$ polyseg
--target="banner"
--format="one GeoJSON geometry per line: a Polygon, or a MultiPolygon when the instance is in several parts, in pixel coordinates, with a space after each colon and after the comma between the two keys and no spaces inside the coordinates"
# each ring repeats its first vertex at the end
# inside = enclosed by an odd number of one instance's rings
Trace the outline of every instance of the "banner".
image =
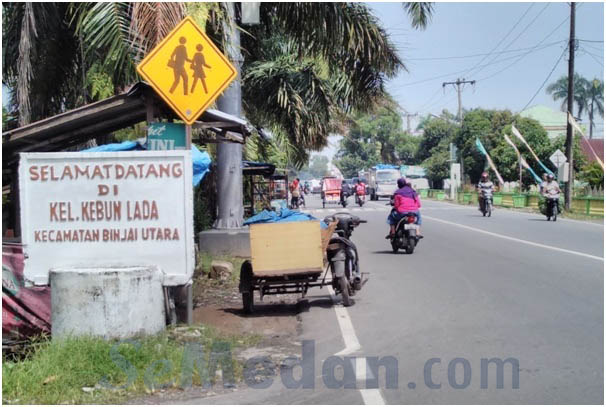
{"type": "MultiPolygon", "coordinates": [[[[580,133],[582,138],[586,139],[582,130],[570,112],[568,112],[568,121],[574,129],[580,133]]],[[[589,142],[587,142],[587,144],[592,153],[599,164],[602,168],[604,171],[604,164],[600,158],[598,156],[593,148],[589,142]]]]}
{"type": "Polygon", "coordinates": [[[504,181],[499,173],[496,168],[496,167],[493,162],[488,153],[478,138],[476,138],[476,145],[480,152],[484,155],[489,163],[490,166],[495,173],[498,179],[500,184],[503,185],[504,181]]]}
{"type": "Polygon", "coordinates": [[[543,164],[535,153],[518,130],[512,123],[512,131],[515,136],[526,146],[540,166],[549,174],[554,175],[554,173],[543,164]]]}
{"type": "Polygon", "coordinates": [[[507,143],[512,146],[513,149],[515,150],[518,157],[518,160],[520,160],[522,166],[530,172],[538,183],[542,182],[541,178],[536,174],[521,155],[521,154],[518,149],[515,145],[507,135],[503,135],[507,143]]]}

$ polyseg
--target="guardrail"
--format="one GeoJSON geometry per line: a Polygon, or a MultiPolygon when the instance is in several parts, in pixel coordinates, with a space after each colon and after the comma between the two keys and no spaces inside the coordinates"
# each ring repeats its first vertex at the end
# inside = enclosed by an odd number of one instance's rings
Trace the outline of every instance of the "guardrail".
{"type": "MultiPolygon", "coordinates": [[[[501,192],[496,192],[493,196],[493,204],[497,206],[519,208],[529,208],[538,209],[540,195],[536,193],[522,193],[524,194],[501,192]]],[[[597,197],[588,196],[584,197],[574,197],[571,204],[572,212],[592,216],[604,216],[604,197],[597,197]]],[[[449,194],[443,190],[431,189],[427,190],[420,190],[419,195],[423,198],[425,197],[440,200],[445,200],[449,198],[449,194]]],[[[458,192],[457,201],[462,204],[477,204],[479,195],[475,192],[458,192]]]]}

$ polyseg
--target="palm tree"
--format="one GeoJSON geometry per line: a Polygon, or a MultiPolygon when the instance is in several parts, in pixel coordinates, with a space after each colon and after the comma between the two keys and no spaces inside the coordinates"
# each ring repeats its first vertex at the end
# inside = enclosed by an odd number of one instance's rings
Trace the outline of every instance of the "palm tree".
{"type": "Polygon", "coordinates": [[[434,8],[432,2],[407,2],[403,3],[403,7],[411,19],[411,24],[413,28],[418,29],[424,30],[427,26],[433,15],[434,8]]]}
{"type": "Polygon", "coordinates": [[[592,81],[584,80],[584,97],[585,95],[584,105],[588,112],[590,127],[590,133],[589,138],[592,139],[593,131],[595,126],[594,119],[595,108],[599,114],[603,119],[604,115],[603,101],[604,103],[604,81],[594,78],[592,81]]]}
{"type": "MultiPolygon", "coordinates": [[[[561,111],[567,111],[568,89],[568,76],[562,76],[555,82],[551,84],[546,88],[546,92],[552,96],[554,101],[561,100],[561,111]]],[[[577,105],[578,111],[576,117],[580,117],[585,109],[584,96],[584,88],[585,90],[584,81],[586,80],[576,73],[574,75],[574,93],[573,98],[577,105]]],[[[574,115],[574,111],[569,113],[574,115]]]]}
{"type": "Polygon", "coordinates": [[[68,3],[21,3],[12,2],[2,4],[3,31],[3,84],[9,88],[11,106],[18,114],[18,125],[24,125],[36,120],[59,113],[67,106],[74,106],[85,98],[83,75],[83,59],[73,24],[70,24],[69,17],[72,6],[68,3]]]}
{"type": "MultiPolygon", "coordinates": [[[[242,44],[246,59],[241,72],[245,82],[243,100],[247,116],[257,124],[280,129],[296,147],[297,152],[322,148],[336,120],[353,109],[372,109],[386,94],[383,83],[404,66],[384,31],[365,5],[358,3],[261,3],[261,24],[243,29],[242,44]]],[[[68,45],[74,44],[81,57],[80,65],[85,73],[93,66],[108,75],[117,92],[136,80],[135,65],[168,32],[187,14],[192,15],[216,42],[222,44],[223,23],[227,17],[223,6],[218,3],[114,3],[78,3],[67,10],[58,11],[57,21],[63,21],[72,34],[68,45]]],[[[36,3],[28,6],[22,5],[4,13],[5,21],[15,21],[13,32],[28,29],[22,10],[30,8],[36,11],[40,6],[36,3]]],[[[12,61],[30,60],[30,54],[20,53],[18,47],[13,47],[12,61]]],[[[17,82],[27,83],[21,69],[13,69],[11,73],[17,82]]],[[[76,100],[62,105],[63,109],[76,107],[76,100]]],[[[85,88],[83,81],[73,83],[75,90],[85,88]]],[[[48,8],[57,7],[55,3],[46,3],[48,8]]],[[[25,87],[22,94],[32,93],[25,87]]],[[[31,34],[23,39],[36,38],[31,34]]],[[[49,98],[39,98],[43,103],[49,98]]]]}

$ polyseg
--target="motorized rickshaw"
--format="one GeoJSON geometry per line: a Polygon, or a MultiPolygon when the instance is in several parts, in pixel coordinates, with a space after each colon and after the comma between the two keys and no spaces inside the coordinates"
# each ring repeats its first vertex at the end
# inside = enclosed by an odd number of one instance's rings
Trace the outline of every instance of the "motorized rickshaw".
{"type": "Polygon", "coordinates": [[[321,194],[323,209],[327,203],[332,203],[341,204],[342,179],[337,177],[323,177],[321,183],[322,185],[321,190],[321,194]]]}

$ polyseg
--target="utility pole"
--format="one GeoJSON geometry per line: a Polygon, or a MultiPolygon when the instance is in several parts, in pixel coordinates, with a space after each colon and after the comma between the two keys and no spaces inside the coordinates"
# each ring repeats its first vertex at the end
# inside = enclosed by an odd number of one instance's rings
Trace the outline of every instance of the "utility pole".
{"type": "Polygon", "coordinates": [[[409,134],[413,134],[411,132],[411,118],[414,117],[418,116],[418,113],[412,114],[407,112],[403,115],[406,117],[407,121],[407,131],[409,134]]]}
{"type": "Polygon", "coordinates": [[[447,85],[451,85],[456,86],[457,91],[458,95],[458,118],[460,123],[462,123],[462,102],[461,97],[462,85],[469,84],[475,85],[476,81],[474,80],[466,81],[468,80],[458,78],[456,81],[452,82],[443,82],[443,88],[447,85]]]}
{"type": "MultiPolygon", "coordinates": [[[[242,227],[243,219],[243,192],[241,163],[242,159],[242,145],[237,143],[219,143],[217,147],[217,198],[218,213],[214,227],[218,229],[233,229],[242,227]]],[[[241,66],[243,59],[240,50],[240,32],[236,23],[236,7],[234,2],[226,3],[227,17],[224,27],[226,39],[226,54],[236,68],[238,73],[237,79],[233,81],[217,101],[218,110],[241,118],[242,107],[241,96],[241,66]]]]}
{"type": "MultiPolygon", "coordinates": [[[[476,81],[472,80],[467,81],[464,77],[463,79],[457,78],[457,80],[453,82],[443,82],[443,89],[447,85],[451,85],[456,86],[457,91],[458,95],[458,118],[460,126],[462,126],[462,101],[461,97],[462,87],[467,84],[475,85],[476,81]]],[[[460,161],[461,181],[461,185],[463,185],[465,180],[464,171],[464,163],[462,153],[461,154],[460,161]]]]}
{"type": "MultiPolygon", "coordinates": [[[[573,113],[574,91],[574,62],[575,40],[575,2],[570,2],[570,23],[569,52],[568,81],[568,97],[567,106],[568,112],[572,115],[573,113]]],[[[565,184],[565,206],[566,210],[570,210],[573,191],[574,180],[573,161],[573,129],[571,124],[567,120],[566,153],[566,155],[569,167],[568,180],[565,184]]]]}

